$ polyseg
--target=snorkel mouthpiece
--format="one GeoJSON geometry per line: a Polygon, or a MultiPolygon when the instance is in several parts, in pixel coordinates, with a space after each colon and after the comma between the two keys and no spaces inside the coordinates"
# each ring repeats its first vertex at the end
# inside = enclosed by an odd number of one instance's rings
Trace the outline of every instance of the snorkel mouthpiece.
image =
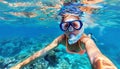
{"type": "Polygon", "coordinates": [[[74,34],[70,34],[70,37],[68,41],[69,44],[73,44],[75,41],[76,43],[75,39],[75,35],[74,34]]]}
{"type": "Polygon", "coordinates": [[[76,35],[72,34],[69,35],[70,39],[69,37],[68,42],[70,45],[76,43],[81,37],[84,31],[84,27],[82,26],[81,30],[79,31],[80,33],[76,35]]]}

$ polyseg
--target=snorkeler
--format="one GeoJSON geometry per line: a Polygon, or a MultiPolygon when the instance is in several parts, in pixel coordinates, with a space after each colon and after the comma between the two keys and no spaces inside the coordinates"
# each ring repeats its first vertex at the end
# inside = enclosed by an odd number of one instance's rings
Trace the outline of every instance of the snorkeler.
{"type": "MultiPolygon", "coordinates": [[[[80,7],[77,6],[83,6],[83,4],[70,3],[65,5],[61,8],[59,15],[63,16],[62,17],[62,19],[60,25],[60,29],[65,32],[63,33],[65,34],[61,35],[55,39],[54,38],[53,42],[48,45],[48,46],[41,50],[37,52],[33,55],[28,58],[22,62],[11,68],[12,69],[19,69],[23,66],[29,63],[39,57],[46,54],[49,51],[53,49],[59,45],[60,44],[62,44],[67,47],[66,48],[69,53],[73,53],[84,54],[86,51],[88,55],[91,63],[92,64],[94,69],[117,69],[117,67],[112,63],[110,59],[109,59],[101,53],[101,52],[96,45],[94,41],[90,37],[85,34],[84,33],[84,24],[81,20],[81,16],[83,15],[83,12],[80,7]]],[[[86,10],[88,12],[92,10],[86,10]]]]}

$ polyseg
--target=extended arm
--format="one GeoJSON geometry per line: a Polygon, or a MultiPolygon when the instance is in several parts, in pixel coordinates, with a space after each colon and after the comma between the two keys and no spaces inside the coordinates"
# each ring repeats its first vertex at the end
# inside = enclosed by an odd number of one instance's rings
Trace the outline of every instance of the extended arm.
{"type": "Polygon", "coordinates": [[[20,63],[19,63],[15,66],[14,66],[9,69],[19,69],[28,64],[32,61],[38,58],[39,57],[43,56],[44,55],[49,51],[56,47],[57,46],[60,41],[61,43],[63,36],[64,38],[64,35],[60,35],[62,36],[57,37],[53,42],[43,49],[38,51],[39,52],[34,53],[33,55],[29,57],[25,60],[20,63]]]}
{"type": "Polygon", "coordinates": [[[109,59],[101,53],[101,52],[97,47],[93,40],[85,35],[84,35],[82,39],[82,42],[86,43],[85,44],[86,49],[91,62],[94,68],[95,69],[117,69],[117,67],[112,63],[110,59],[109,59]]]}

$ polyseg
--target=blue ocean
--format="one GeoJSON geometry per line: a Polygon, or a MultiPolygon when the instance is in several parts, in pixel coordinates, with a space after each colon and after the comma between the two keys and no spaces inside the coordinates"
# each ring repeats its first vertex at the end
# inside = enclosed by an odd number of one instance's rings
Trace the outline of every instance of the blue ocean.
{"type": "MultiPolygon", "coordinates": [[[[63,34],[64,34],[64,32],[60,30],[59,25],[60,21],[60,17],[57,15],[59,11],[59,9],[54,7],[55,5],[59,5],[60,4],[60,0],[0,0],[0,69],[9,69],[19,63],[23,61],[32,55],[36,52],[44,48],[51,43],[54,39],[63,34]]],[[[106,56],[120,69],[120,46],[119,48],[120,42],[120,15],[120,5],[120,1],[118,0],[107,0],[101,4],[99,4],[103,7],[91,15],[91,17],[93,22],[89,21],[88,22],[87,26],[88,25],[85,29],[85,33],[88,34],[92,34],[92,38],[95,42],[98,47],[105,56],[106,56]]],[[[66,47],[60,44],[59,46],[54,49],[50,51],[44,56],[39,58],[23,67],[21,68],[24,69],[92,69],[92,66],[88,57],[87,53],[86,53],[82,55],[76,54],[71,54],[66,51],[66,47]]]]}

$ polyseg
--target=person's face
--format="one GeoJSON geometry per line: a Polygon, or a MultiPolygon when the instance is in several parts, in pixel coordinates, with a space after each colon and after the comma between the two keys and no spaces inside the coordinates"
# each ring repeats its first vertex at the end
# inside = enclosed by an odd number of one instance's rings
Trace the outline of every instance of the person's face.
{"type": "MultiPolygon", "coordinates": [[[[71,26],[68,28],[69,29],[65,31],[66,36],[69,38],[69,35],[73,34],[76,35],[79,33],[80,33],[80,31],[75,29],[71,26]]],[[[69,16],[63,19],[63,22],[68,22],[76,20],[79,20],[79,18],[75,16],[71,16],[73,15],[69,16]]],[[[75,24],[78,25],[80,24],[75,24]]]]}

